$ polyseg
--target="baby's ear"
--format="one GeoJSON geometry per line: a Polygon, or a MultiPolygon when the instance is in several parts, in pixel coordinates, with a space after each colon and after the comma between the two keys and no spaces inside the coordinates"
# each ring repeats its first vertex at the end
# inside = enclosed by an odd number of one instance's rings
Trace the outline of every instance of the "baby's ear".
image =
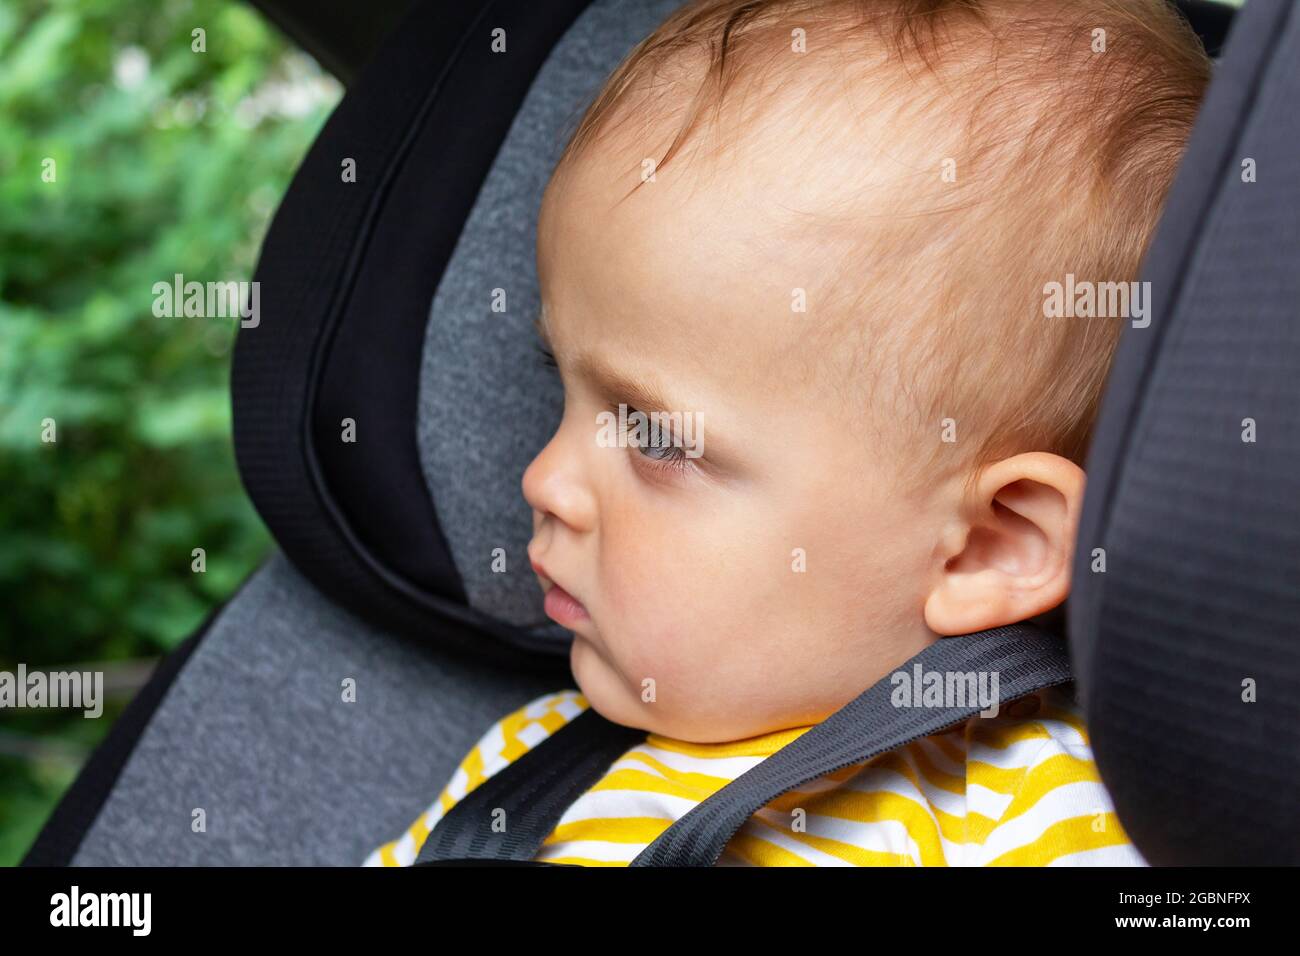
{"type": "Polygon", "coordinates": [[[1018,622],[1049,610],[1064,601],[1069,591],[1074,544],[1085,484],[1085,474],[1075,463],[1054,454],[1034,452],[1017,455],[984,468],[935,553],[940,564],[924,610],[927,627],[941,635],[960,635],[1018,622]]]}

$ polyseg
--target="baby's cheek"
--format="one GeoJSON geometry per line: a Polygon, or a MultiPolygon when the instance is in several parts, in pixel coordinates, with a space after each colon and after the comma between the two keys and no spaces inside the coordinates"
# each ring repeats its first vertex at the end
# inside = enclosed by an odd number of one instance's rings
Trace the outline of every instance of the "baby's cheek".
{"type": "Polygon", "coordinates": [[[734,655],[746,654],[743,635],[752,631],[750,609],[755,600],[754,588],[765,590],[769,581],[758,573],[752,548],[729,531],[694,515],[687,521],[662,513],[635,521],[606,523],[606,537],[602,544],[602,596],[607,617],[599,622],[604,639],[615,651],[625,678],[637,688],[645,678],[654,680],[665,707],[673,700],[684,703],[716,683],[711,675],[716,669],[734,670],[734,655]]]}
{"type": "Polygon", "coordinates": [[[707,665],[709,637],[702,620],[708,616],[708,610],[703,613],[692,588],[666,571],[654,580],[640,570],[620,574],[619,590],[621,595],[613,619],[606,624],[614,630],[606,638],[617,654],[626,679],[635,687],[642,688],[647,679],[666,691],[675,688],[679,695],[700,668],[707,665]]]}

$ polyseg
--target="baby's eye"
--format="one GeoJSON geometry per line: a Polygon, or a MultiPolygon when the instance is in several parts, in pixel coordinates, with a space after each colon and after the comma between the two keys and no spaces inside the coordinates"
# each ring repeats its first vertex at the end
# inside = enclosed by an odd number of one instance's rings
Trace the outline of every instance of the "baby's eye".
{"type": "Polygon", "coordinates": [[[671,461],[685,457],[682,449],[671,441],[671,436],[661,434],[657,442],[652,440],[643,445],[637,445],[643,456],[656,461],[671,461]]]}
{"type": "Polygon", "coordinates": [[[645,414],[633,409],[628,409],[628,419],[627,444],[641,460],[653,462],[653,468],[681,472],[690,467],[689,457],[679,442],[675,441],[671,430],[666,427],[655,428],[641,417],[645,414]],[[642,423],[638,430],[638,422],[642,423]]]}

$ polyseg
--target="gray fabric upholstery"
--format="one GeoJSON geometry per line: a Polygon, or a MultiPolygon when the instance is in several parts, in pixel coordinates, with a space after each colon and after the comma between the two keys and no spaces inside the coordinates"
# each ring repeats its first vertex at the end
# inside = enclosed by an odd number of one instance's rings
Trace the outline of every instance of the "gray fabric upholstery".
{"type": "Polygon", "coordinates": [[[523,471],[557,428],[563,406],[562,390],[554,373],[540,364],[532,325],[539,303],[535,256],[537,213],[544,187],[564,144],[588,102],[623,56],[680,4],[682,0],[597,0],[570,28],[539,73],[487,177],[432,304],[424,351],[418,436],[423,469],[445,535],[472,606],[517,626],[547,626],[539,589],[527,563],[526,547],[532,532],[531,514],[520,488],[523,471]],[[508,573],[492,572],[492,549],[504,548],[508,573]],[[506,312],[492,312],[494,289],[504,290],[506,312]]]}
{"type": "Polygon", "coordinates": [[[220,615],[169,689],[74,859],[76,865],[359,865],[377,845],[399,835],[432,800],[470,747],[496,719],[541,694],[569,685],[560,677],[519,674],[460,661],[380,633],[325,599],[279,554],[260,570],[220,615]],[[206,833],[191,832],[192,812],[199,807],[206,812],[206,833]],[[355,678],[356,702],[343,702],[342,681],[355,678]]]}

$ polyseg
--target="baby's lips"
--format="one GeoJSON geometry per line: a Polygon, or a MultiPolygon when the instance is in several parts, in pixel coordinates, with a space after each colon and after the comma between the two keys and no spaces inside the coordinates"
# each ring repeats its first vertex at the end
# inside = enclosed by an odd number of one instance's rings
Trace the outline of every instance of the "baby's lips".
{"type": "Polygon", "coordinates": [[[544,605],[547,615],[553,620],[562,625],[571,629],[578,627],[581,623],[589,620],[589,614],[583,604],[558,585],[554,585],[546,593],[544,605]]]}

